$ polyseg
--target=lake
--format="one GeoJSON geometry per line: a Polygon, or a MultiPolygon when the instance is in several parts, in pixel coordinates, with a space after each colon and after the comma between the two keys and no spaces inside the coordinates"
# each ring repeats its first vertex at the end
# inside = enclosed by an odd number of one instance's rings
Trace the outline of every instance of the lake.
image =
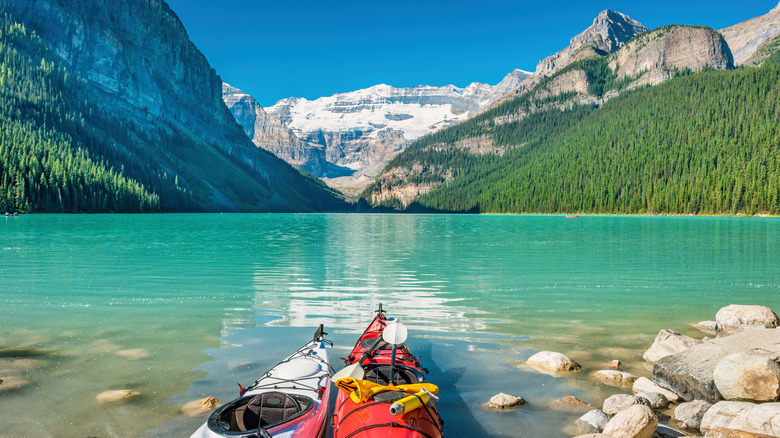
{"type": "Polygon", "coordinates": [[[626,371],[649,377],[652,369],[640,359],[660,329],[671,328],[699,338],[705,335],[687,324],[713,318],[718,309],[729,304],[762,304],[780,310],[780,218],[557,216],[470,215],[290,214],[159,214],[155,215],[26,215],[0,219],[0,378],[14,377],[28,383],[19,389],[0,393],[0,429],[10,436],[102,437],[189,436],[206,418],[186,418],[179,409],[186,402],[212,395],[225,403],[237,395],[237,382],[247,385],[310,338],[319,323],[323,323],[336,345],[329,355],[336,370],[380,304],[409,328],[408,345],[430,371],[429,380],[440,386],[445,435],[550,437],[569,436],[562,430],[578,416],[546,409],[549,402],[569,394],[597,405],[611,393],[631,391],[594,382],[589,375],[614,358],[626,363],[626,371]],[[586,370],[564,377],[551,377],[517,365],[538,350],[561,351],[581,363],[586,370]],[[529,402],[522,409],[509,412],[490,412],[481,405],[499,391],[521,396],[529,402]],[[125,403],[99,405],[95,395],[113,389],[132,389],[141,395],[125,403]]]}

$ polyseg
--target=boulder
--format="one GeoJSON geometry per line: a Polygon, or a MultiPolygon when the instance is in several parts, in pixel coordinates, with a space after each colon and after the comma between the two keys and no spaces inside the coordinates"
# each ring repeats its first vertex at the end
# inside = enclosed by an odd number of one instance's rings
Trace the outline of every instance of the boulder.
{"type": "Polygon", "coordinates": [[[689,402],[685,402],[676,407],[674,411],[674,418],[680,423],[683,428],[694,430],[698,430],[700,428],[703,416],[710,408],[713,405],[703,400],[696,400],[689,402]]]}
{"type": "Polygon", "coordinates": [[[140,396],[140,393],[136,391],[127,389],[123,389],[121,390],[111,390],[103,392],[97,395],[96,399],[99,404],[104,404],[122,402],[130,400],[140,396]]]}
{"type": "Polygon", "coordinates": [[[732,421],[740,414],[756,406],[755,404],[747,402],[720,401],[711,406],[706,412],[702,418],[699,430],[703,433],[707,433],[715,428],[728,429],[732,421]]]}
{"type": "Polygon", "coordinates": [[[532,355],[526,362],[526,364],[542,371],[556,373],[580,370],[581,366],[576,362],[562,353],[547,351],[542,351],[532,355]]]}
{"type": "Polygon", "coordinates": [[[644,399],[648,401],[648,405],[653,409],[662,409],[667,407],[670,402],[664,394],[657,392],[643,391],[636,394],[636,397],[644,399]]]}
{"type": "Polygon", "coordinates": [[[777,315],[768,307],[757,305],[729,305],[719,310],[716,315],[716,330],[721,331],[728,327],[748,325],[769,328],[774,328],[780,326],[780,320],[777,315]]]}
{"type": "Polygon", "coordinates": [[[742,431],[730,429],[722,428],[716,428],[706,433],[705,438],[777,438],[772,436],[763,434],[758,434],[742,431]]]}
{"type": "Polygon", "coordinates": [[[601,370],[595,372],[594,375],[597,379],[605,383],[612,385],[620,386],[633,384],[638,378],[638,377],[632,374],[615,370],[601,370]]]}
{"type": "Polygon", "coordinates": [[[517,408],[521,407],[525,404],[525,400],[521,397],[510,395],[503,393],[499,393],[491,398],[486,404],[487,407],[498,410],[504,410],[517,408]]]}
{"type": "Polygon", "coordinates": [[[728,428],[758,434],[764,434],[777,437],[780,436],[780,403],[764,403],[752,407],[739,413],[729,424],[728,428]]]}
{"type": "Polygon", "coordinates": [[[205,414],[219,406],[220,402],[217,398],[213,397],[207,397],[202,399],[192,401],[186,404],[181,408],[182,412],[188,416],[193,418],[201,416],[205,414]]]}
{"type": "Polygon", "coordinates": [[[750,351],[752,355],[764,356],[774,360],[780,355],[780,329],[754,328],[742,328],[726,338],[720,336],[705,343],[695,345],[680,353],[666,357],[656,362],[653,367],[653,380],[663,386],[669,388],[687,401],[702,399],[714,404],[723,398],[714,383],[714,370],[722,358],[734,353],[750,351]]]}
{"type": "Polygon", "coordinates": [[[603,411],[596,409],[589,411],[580,417],[574,422],[581,434],[596,433],[601,433],[609,420],[609,418],[603,411]]]}
{"type": "Polygon", "coordinates": [[[654,392],[659,393],[665,396],[669,402],[677,402],[680,400],[680,396],[674,392],[660,386],[656,383],[644,377],[639,377],[634,383],[632,387],[633,392],[637,393],[646,392],[654,392]]]}
{"type": "Polygon", "coordinates": [[[564,412],[569,413],[580,414],[596,408],[595,407],[586,402],[571,396],[567,396],[551,402],[548,406],[550,409],[559,412],[564,412]]]}
{"type": "Polygon", "coordinates": [[[641,404],[649,406],[649,402],[644,399],[640,399],[635,396],[627,394],[614,394],[606,399],[603,404],[603,412],[610,416],[612,416],[636,404],[641,404]]]}
{"type": "Polygon", "coordinates": [[[712,334],[716,332],[716,325],[717,325],[716,321],[701,321],[696,323],[692,323],[691,326],[700,330],[704,332],[712,334]]]}
{"type": "Polygon", "coordinates": [[[714,370],[713,376],[715,385],[723,398],[727,400],[742,400],[763,402],[776,401],[780,398],[780,366],[773,360],[765,356],[759,356],[743,352],[737,352],[729,355],[720,360],[714,370]]]}
{"type": "Polygon", "coordinates": [[[702,341],[681,334],[673,330],[661,330],[648,350],[644,353],[643,358],[650,362],[655,362],[664,357],[684,351],[694,345],[702,343],[702,341]]]}
{"type": "Polygon", "coordinates": [[[634,405],[617,413],[607,424],[602,432],[615,438],[651,438],[653,435],[658,425],[658,420],[656,416],[648,406],[640,405],[634,405]]]}

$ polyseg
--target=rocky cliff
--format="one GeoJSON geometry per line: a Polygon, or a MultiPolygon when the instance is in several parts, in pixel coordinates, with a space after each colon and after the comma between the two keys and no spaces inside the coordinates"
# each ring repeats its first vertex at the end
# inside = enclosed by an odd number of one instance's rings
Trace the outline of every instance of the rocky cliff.
{"type": "MultiPolygon", "coordinates": [[[[110,131],[127,131],[126,136],[134,138],[134,147],[143,147],[156,157],[150,167],[159,166],[157,173],[189,175],[190,183],[202,188],[198,196],[203,209],[306,210],[306,204],[316,205],[322,193],[297,172],[272,155],[255,147],[245,136],[222,100],[222,82],[205,58],[189,39],[182,23],[163,0],[6,0],[4,4],[17,18],[39,34],[63,66],[85,84],[85,101],[98,107],[115,125],[110,131]],[[244,187],[244,195],[239,195],[236,186],[244,187]],[[277,180],[285,182],[270,188],[277,180]],[[234,184],[231,179],[246,181],[234,184]]],[[[107,134],[105,142],[116,142],[107,134]]],[[[135,159],[126,150],[126,159],[135,159]]]]}
{"type": "Polygon", "coordinates": [[[222,98],[235,119],[255,145],[272,153],[293,166],[318,176],[324,175],[327,170],[327,163],[325,159],[325,146],[305,141],[299,138],[276,117],[268,114],[253,97],[228,84],[222,84],[222,98]]]}
{"type": "Polygon", "coordinates": [[[732,55],[727,43],[720,34],[708,27],[672,25],[664,27],[639,35],[610,57],[609,67],[616,72],[619,78],[637,78],[631,85],[632,87],[650,84],[655,85],[673,76],[676,72],[688,69],[696,71],[706,67],[721,70],[735,67],[732,55]]]}
{"type": "Polygon", "coordinates": [[[740,65],[746,64],[751,65],[755,62],[751,58],[763,44],[772,39],[780,33],[780,3],[766,14],[720,30],[721,33],[728,43],[733,55],[735,64],[740,65]]]}
{"type": "Polygon", "coordinates": [[[322,145],[326,151],[326,160],[333,165],[326,174],[319,174],[331,185],[341,189],[360,190],[377,174],[386,163],[412,141],[421,136],[455,124],[486,107],[517,86],[529,73],[516,69],[495,86],[475,82],[462,89],[451,85],[443,87],[423,86],[400,88],[382,84],[366,89],[321,98],[311,101],[301,98],[287,98],[266,109],[268,113],[277,117],[301,139],[322,145]]]}

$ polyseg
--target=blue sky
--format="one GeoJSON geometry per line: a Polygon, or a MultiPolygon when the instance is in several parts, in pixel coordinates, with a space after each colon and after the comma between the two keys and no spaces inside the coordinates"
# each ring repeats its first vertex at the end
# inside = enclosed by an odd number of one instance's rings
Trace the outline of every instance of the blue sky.
{"type": "Polygon", "coordinates": [[[513,1],[509,0],[451,1],[397,0],[386,2],[364,1],[166,0],[184,24],[191,39],[225,81],[251,94],[265,107],[285,97],[303,97],[310,99],[368,87],[381,83],[397,86],[432,85],[440,86],[450,84],[463,87],[472,82],[495,84],[516,67],[533,72],[539,60],[566,47],[569,39],[591,25],[593,19],[603,8],[624,12],[650,29],[669,24],[698,24],[720,29],[765,13],[778,4],[777,0],[635,1],[513,1]]]}

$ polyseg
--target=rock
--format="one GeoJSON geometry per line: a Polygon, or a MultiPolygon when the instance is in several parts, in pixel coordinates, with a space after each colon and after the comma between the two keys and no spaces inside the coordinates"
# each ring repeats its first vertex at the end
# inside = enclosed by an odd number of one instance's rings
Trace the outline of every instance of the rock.
{"type": "Polygon", "coordinates": [[[636,393],[636,397],[644,399],[648,401],[648,405],[653,409],[662,409],[668,406],[670,402],[669,401],[666,396],[661,393],[646,391],[636,393]]]}
{"type": "Polygon", "coordinates": [[[720,331],[733,326],[741,326],[745,325],[769,328],[774,328],[780,326],[780,320],[776,314],[768,307],[756,305],[729,305],[719,310],[716,315],[716,330],[720,331]]]}
{"type": "Polygon", "coordinates": [[[39,359],[29,359],[20,359],[13,361],[13,366],[21,370],[26,371],[43,368],[47,365],[47,361],[39,359]]]}
{"type": "Polygon", "coordinates": [[[213,397],[207,397],[202,399],[192,401],[186,404],[181,408],[182,412],[188,416],[193,418],[198,417],[206,413],[219,406],[220,402],[217,398],[213,397]]]}
{"type": "Polygon", "coordinates": [[[756,406],[755,404],[747,402],[720,401],[711,406],[706,412],[703,417],[699,428],[702,433],[707,433],[711,430],[719,428],[728,429],[732,421],[740,414],[756,406]]]}
{"type": "Polygon", "coordinates": [[[632,389],[635,393],[648,392],[654,392],[659,393],[663,395],[671,402],[677,402],[681,399],[679,395],[667,389],[660,386],[656,383],[644,377],[639,377],[634,383],[632,389]]]}
{"type": "Polygon", "coordinates": [[[139,360],[145,358],[150,357],[150,353],[144,349],[138,348],[136,349],[128,349],[117,351],[116,354],[119,357],[130,360],[139,360]]]}
{"type": "Polygon", "coordinates": [[[606,364],[606,367],[610,369],[614,369],[616,370],[620,368],[622,364],[621,363],[619,360],[612,360],[606,364]]]}
{"type": "Polygon", "coordinates": [[[732,51],[736,65],[751,65],[750,61],[757,51],[764,43],[768,42],[776,35],[780,32],[780,4],[768,13],[720,30],[732,51]]]}
{"type": "Polygon", "coordinates": [[[549,409],[559,412],[563,412],[577,414],[589,411],[590,410],[595,409],[595,407],[586,402],[571,396],[567,396],[552,402],[548,405],[549,409]]]}
{"type": "Polygon", "coordinates": [[[722,397],[714,382],[714,370],[722,358],[734,353],[750,351],[752,355],[764,356],[774,360],[780,355],[780,329],[752,328],[743,328],[728,337],[718,337],[702,344],[695,345],[683,352],[663,358],[655,363],[653,369],[653,380],[679,394],[686,400],[702,399],[712,403],[720,401],[722,397]]]}
{"type": "Polygon", "coordinates": [[[602,432],[609,420],[609,418],[603,411],[596,409],[589,411],[577,419],[575,423],[581,434],[596,433],[602,432]]]}
{"type": "Polygon", "coordinates": [[[618,413],[608,422],[602,433],[612,436],[614,438],[651,438],[658,425],[658,419],[649,407],[642,405],[634,405],[623,410],[618,413]]]}
{"type": "Polygon", "coordinates": [[[727,400],[745,400],[762,402],[771,401],[777,401],[780,397],[780,366],[773,360],[764,356],[758,356],[748,353],[740,352],[731,354],[720,360],[714,370],[713,376],[715,384],[722,397],[727,400]]]}
{"type": "Polygon", "coordinates": [[[629,385],[636,381],[638,377],[632,374],[624,372],[613,370],[601,370],[595,372],[594,375],[597,379],[605,383],[618,386],[629,385]]]}
{"type": "Polygon", "coordinates": [[[664,357],[684,351],[694,345],[703,342],[681,334],[673,330],[661,330],[648,350],[644,353],[643,358],[651,362],[655,362],[664,357]]]}
{"type": "Polygon", "coordinates": [[[712,333],[716,332],[716,321],[701,321],[697,323],[692,323],[691,326],[700,330],[707,333],[712,333]]]}
{"type": "Polygon", "coordinates": [[[653,438],[678,438],[687,436],[686,434],[680,431],[671,428],[663,424],[659,423],[654,434],[653,433],[653,438]]]}
{"type": "Polygon", "coordinates": [[[0,377],[0,394],[7,392],[14,391],[24,387],[32,383],[31,381],[25,378],[17,376],[6,376],[0,377]]]}
{"type": "Polygon", "coordinates": [[[573,371],[581,369],[580,365],[568,357],[558,352],[542,351],[533,355],[526,361],[526,365],[528,365],[543,371],[555,373],[573,371]]]}
{"type": "Polygon", "coordinates": [[[489,408],[500,410],[504,410],[522,407],[525,403],[525,400],[521,397],[510,395],[503,393],[499,393],[491,398],[486,404],[489,408]]]}
{"type": "Polygon", "coordinates": [[[590,434],[580,435],[573,438],[613,438],[612,436],[601,433],[596,433],[592,434],[590,434]]]}
{"type": "Polygon", "coordinates": [[[764,434],[777,437],[780,436],[780,403],[762,403],[739,413],[729,425],[728,428],[758,434],[764,434]]]}
{"type": "Polygon", "coordinates": [[[748,432],[736,430],[723,428],[716,428],[706,433],[705,438],[777,438],[769,435],[760,434],[756,434],[748,432]]]}
{"type": "Polygon", "coordinates": [[[683,428],[697,430],[700,428],[703,416],[712,405],[712,404],[702,400],[695,400],[690,402],[685,402],[676,407],[674,411],[674,418],[679,422],[683,428]]]}
{"type": "Polygon", "coordinates": [[[649,406],[649,401],[627,394],[614,394],[606,399],[603,404],[603,412],[610,416],[612,416],[627,408],[637,404],[641,404],[649,406]]]}
{"type": "Polygon", "coordinates": [[[140,396],[140,393],[136,391],[127,389],[123,389],[121,390],[112,390],[106,391],[97,395],[96,399],[99,404],[104,404],[121,402],[130,400],[140,396]]]}

